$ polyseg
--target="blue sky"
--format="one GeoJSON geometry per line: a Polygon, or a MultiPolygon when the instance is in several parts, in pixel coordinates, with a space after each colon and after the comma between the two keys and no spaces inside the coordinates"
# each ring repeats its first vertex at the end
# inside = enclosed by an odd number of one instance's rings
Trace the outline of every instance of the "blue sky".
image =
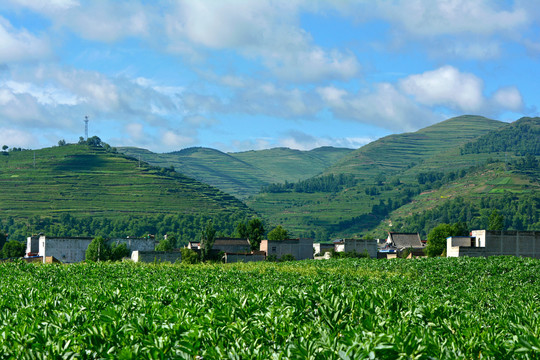
{"type": "Polygon", "coordinates": [[[84,133],[84,116],[90,117],[89,133],[114,146],[138,146],[157,152],[167,152],[193,146],[204,146],[230,152],[283,146],[305,150],[325,145],[356,148],[385,135],[416,130],[457,115],[475,114],[510,122],[524,116],[538,116],[540,67],[540,2],[533,0],[500,1],[478,0],[350,0],[171,0],[167,1],[75,0],[3,0],[0,5],[0,144],[12,147],[38,148],[56,145],[60,139],[75,143],[84,133]]]}

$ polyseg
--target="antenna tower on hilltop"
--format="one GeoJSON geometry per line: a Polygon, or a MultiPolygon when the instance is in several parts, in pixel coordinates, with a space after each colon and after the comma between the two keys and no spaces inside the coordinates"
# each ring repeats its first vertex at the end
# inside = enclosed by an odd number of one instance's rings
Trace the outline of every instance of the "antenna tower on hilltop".
{"type": "Polygon", "coordinates": [[[87,116],[86,115],[84,120],[85,124],[85,139],[87,142],[88,138],[88,127],[89,117],[87,116]]]}

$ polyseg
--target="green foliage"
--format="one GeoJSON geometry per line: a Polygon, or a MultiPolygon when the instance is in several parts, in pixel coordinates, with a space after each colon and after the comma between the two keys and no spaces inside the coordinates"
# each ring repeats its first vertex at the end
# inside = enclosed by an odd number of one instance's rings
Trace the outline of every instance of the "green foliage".
{"type": "Polygon", "coordinates": [[[288,232],[280,225],[278,225],[278,226],[269,232],[267,236],[268,240],[278,241],[288,239],[288,232]]]}
{"type": "Polygon", "coordinates": [[[200,262],[199,256],[197,252],[193,250],[186,248],[180,248],[182,263],[191,264],[195,264],[199,262],[200,262]]]}
{"type": "Polygon", "coordinates": [[[489,216],[488,230],[503,230],[504,226],[504,218],[495,208],[491,213],[490,218],[489,216]]]}
{"type": "Polygon", "coordinates": [[[295,261],[296,260],[294,256],[291,254],[285,254],[281,256],[279,260],[281,262],[295,261]]]}
{"type": "Polygon", "coordinates": [[[162,239],[155,248],[156,251],[172,251],[173,249],[173,247],[169,239],[162,239]]]}
{"type": "Polygon", "coordinates": [[[427,245],[424,251],[429,257],[440,256],[446,250],[447,242],[446,238],[453,236],[463,236],[467,234],[466,224],[460,223],[456,223],[451,225],[443,223],[438,225],[431,230],[428,235],[427,240],[427,245]]]}
{"type": "Polygon", "coordinates": [[[255,218],[248,221],[247,227],[248,239],[250,243],[252,250],[258,250],[261,242],[265,233],[263,222],[259,218],[255,218]]]}
{"type": "Polygon", "coordinates": [[[328,192],[337,192],[342,190],[346,187],[351,187],[357,184],[357,179],[352,175],[340,174],[338,175],[330,174],[328,175],[316,177],[294,183],[285,182],[284,184],[277,184],[275,183],[262,188],[262,192],[276,193],[292,191],[301,193],[328,192]]]}
{"type": "Polygon", "coordinates": [[[465,144],[462,150],[462,154],[474,154],[483,153],[504,152],[508,151],[523,155],[530,153],[534,155],[540,155],[540,143],[538,140],[540,137],[540,118],[527,118],[525,117],[498,130],[489,133],[472,142],[465,144]]]}
{"type": "Polygon", "coordinates": [[[59,266],[8,263],[0,264],[0,292],[2,296],[0,310],[1,358],[58,359],[84,358],[99,359],[224,359],[520,359],[537,359],[540,346],[537,332],[540,327],[540,305],[538,298],[540,279],[540,262],[535,259],[507,257],[475,258],[425,259],[414,261],[373,261],[365,259],[343,259],[303,262],[195,265],[171,264],[94,263],[59,266]]]}
{"type": "Polygon", "coordinates": [[[201,233],[201,254],[203,260],[208,260],[211,251],[215,240],[216,231],[211,220],[209,219],[201,233]]]}
{"type": "Polygon", "coordinates": [[[0,252],[6,242],[7,238],[5,233],[1,231],[0,232],[0,252]]]}
{"type": "Polygon", "coordinates": [[[98,236],[92,240],[88,247],[86,251],[85,257],[87,261],[105,261],[110,259],[111,255],[111,250],[110,246],[106,243],[104,237],[98,236]]]}
{"type": "Polygon", "coordinates": [[[26,247],[24,243],[14,240],[10,240],[3,245],[0,258],[1,257],[8,258],[23,257],[25,255],[25,251],[26,247]]]}
{"type": "Polygon", "coordinates": [[[120,243],[122,244],[113,244],[111,247],[110,256],[110,260],[115,261],[119,261],[126,257],[129,257],[131,253],[130,249],[128,249],[126,244],[124,243],[120,243]]]}

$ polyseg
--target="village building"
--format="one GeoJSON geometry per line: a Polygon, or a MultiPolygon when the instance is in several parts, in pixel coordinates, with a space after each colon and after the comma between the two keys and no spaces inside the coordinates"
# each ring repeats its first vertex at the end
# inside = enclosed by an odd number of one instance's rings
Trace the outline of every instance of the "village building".
{"type": "Polygon", "coordinates": [[[131,257],[132,262],[144,262],[148,263],[153,262],[171,262],[169,263],[181,262],[181,251],[147,251],[137,250],[132,252],[131,257]]]}
{"type": "Polygon", "coordinates": [[[247,239],[233,238],[216,238],[213,245],[212,249],[215,251],[227,253],[251,253],[251,245],[247,239]]]}
{"type": "Polygon", "coordinates": [[[313,259],[313,239],[309,238],[301,238],[299,239],[273,240],[262,240],[260,246],[260,251],[265,252],[267,257],[274,256],[278,259],[288,254],[293,256],[295,260],[313,259]]]}
{"type": "MultiPolygon", "coordinates": [[[[86,251],[93,238],[89,237],[48,237],[44,235],[32,236],[27,238],[26,256],[38,256],[44,258],[53,257],[64,263],[74,263],[84,261],[86,256],[86,251]]],[[[115,238],[106,241],[110,245],[114,245],[125,244],[130,251],[135,251],[139,250],[146,251],[153,251],[155,247],[155,240],[152,238],[115,238]]]]}
{"type": "Polygon", "coordinates": [[[261,251],[254,251],[250,253],[225,253],[224,256],[224,261],[225,263],[248,262],[257,262],[264,261],[266,257],[265,253],[261,251]]]}
{"type": "Polygon", "coordinates": [[[509,255],[527,257],[540,258],[540,232],[536,231],[502,231],[480,230],[472,230],[469,237],[451,237],[447,238],[447,249],[446,251],[447,257],[458,257],[462,256],[477,257],[483,257],[503,255],[509,255]]]}
{"type": "Polygon", "coordinates": [[[424,251],[425,245],[422,241],[420,237],[419,233],[407,233],[389,232],[387,237],[386,244],[380,251],[387,251],[392,250],[392,253],[396,253],[396,256],[406,250],[413,256],[424,256],[424,251]]]}
{"type": "Polygon", "coordinates": [[[313,243],[314,255],[315,256],[322,256],[327,252],[329,252],[335,249],[335,247],[334,243],[313,243]]]}
{"type": "Polygon", "coordinates": [[[367,253],[370,258],[377,258],[378,247],[377,244],[377,240],[359,239],[343,239],[334,243],[336,253],[337,252],[354,252],[358,254],[367,253]]]}

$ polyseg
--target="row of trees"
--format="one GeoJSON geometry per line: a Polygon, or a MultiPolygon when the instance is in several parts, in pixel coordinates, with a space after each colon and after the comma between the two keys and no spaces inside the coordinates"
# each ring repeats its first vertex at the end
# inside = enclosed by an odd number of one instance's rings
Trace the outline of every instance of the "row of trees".
{"type": "Polygon", "coordinates": [[[307,193],[322,192],[338,192],[342,190],[346,187],[351,187],[357,184],[357,180],[354,175],[342,174],[337,175],[332,174],[328,175],[316,177],[294,183],[285,182],[284,184],[276,183],[266,186],[261,189],[262,192],[274,193],[291,192],[307,193]]]}

